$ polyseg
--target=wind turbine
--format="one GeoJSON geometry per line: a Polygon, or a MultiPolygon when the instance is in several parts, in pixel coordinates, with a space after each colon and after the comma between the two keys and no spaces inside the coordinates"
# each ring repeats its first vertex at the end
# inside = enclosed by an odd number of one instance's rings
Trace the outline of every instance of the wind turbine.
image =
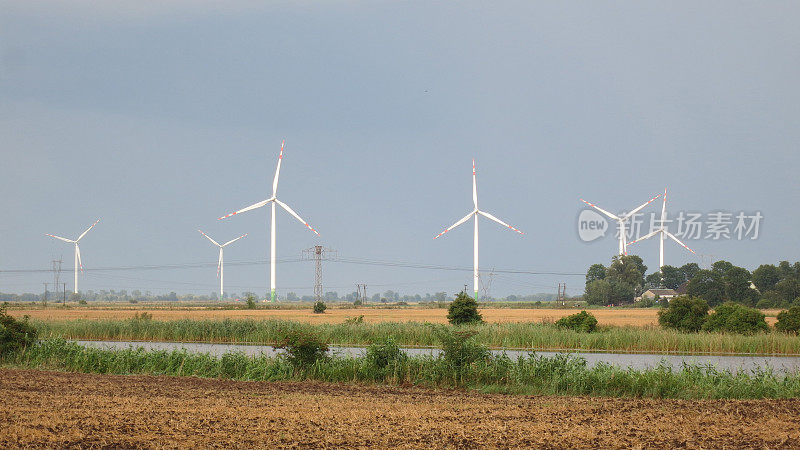
{"type": "Polygon", "coordinates": [[[247,234],[240,236],[221,245],[214,240],[206,234],[200,230],[198,230],[199,232],[215,245],[219,248],[219,253],[218,268],[217,275],[220,280],[220,290],[219,299],[222,300],[224,291],[224,276],[223,255],[224,247],[240,239],[244,238],[247,234]]]}
{"type": "Polygon", "coordinates": [[[265,200],[254,204],[219,218],[221,220],[235,215],[244,212],[259,208],[269,204],[271,205],[271,219],[270,240],[271,244],[270,251],[270,280],[271,300],[276,302],[276,270],[275,266],[276,262],[276,232],[275,207],[276,203],[312,231],[319,236],[320,234],[297,214],[295,211],[286,204],[276,198],[279,175],[285,143],[283,139],[281,146],[278,162],[274,178],[272,196],[265,200]]]}
{"type": "Polygon", "coordinates": [[[73,240],[57,236],[50,234],[45,235],[65,242],[74,244],[75,251],[74,262],[74,293],[77,294],[78,292],[78,268],[83,273],[83,268],[80,255],[79,242],[100,220],[100,218],[80,235],[77,239],[73,240]]]}
{"type": "Polygon", "coordinates": [[[665,237],[669,237],[681,246],[691,252],[696,254],[696,252],[687,246],[676,237],[669,232],[666,227],[666,209],[667,189],[665,188],[663,196],[663,200],[660,227],[656,230],[646,235],[627,244],[630,245],[640,242],[656,235],[656,234],[660,234],[660,245],[659,264],[660,270],[664,265],[664,243],[665,237]]]}
{"type": "Polygon", "coordinates": [[[521,234],[525,233],[507,224],[496,217],[488,213],[478,209],[475,163],[473,158],[473,197],[474,209],[470,213],[442,232],[433,238],[434,240],[440,237],[446,233],[462,224],[474,216],[474,266],[473,271],[475,300],[478,301],[479,281],[479,248],[478,215],[481,215],[506,227],[521,234]]]}
{"type": "Polygon", "coordinates": [[[619,255],[627,255],[626,231],[625,222],[635,214],[658,198],[661,194],[660,193],[643,204],[624,215],[617,216],[583,199],[580,199],[582,202],[599,211],[610,218],[618,222],[619,232],[619,255]]]}

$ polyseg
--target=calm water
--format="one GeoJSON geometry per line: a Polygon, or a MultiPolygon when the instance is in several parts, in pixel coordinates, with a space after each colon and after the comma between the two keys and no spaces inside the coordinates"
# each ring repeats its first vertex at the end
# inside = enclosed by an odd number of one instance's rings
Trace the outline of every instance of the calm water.
{"type": "MultiPolygon", "coordinates": [[[[741,371],[751,371],[755,369],[770,367],[778,373],[800,372],[800,357],[766,356],[732,356],[686,355],[628,354],[577,352],[570,352],[570,354],[584,358],[589,366],[593,366],[600,362],[604,362],[625,368],[644,369],[656,367],[663,362],[675,369],[680,369],[684,363],[695,365],[711,365],[720,370],[741,371]]],[[[283,351],[270,346],[231,344],[153,342],[97,341],[75,341],[82,345],[99,348],[120,349],[141,347],[147,350],[168,350],[185,349],[190,352],[203,353],[219,356],[225,353],[236,351],[251,355],[275,356],[283,351]]],[[[330,353],[346,356],[362,356],[366,349],[359,347],[332,347],[330,353]]],[[[440,349],[420,349],[408,348],[403,351],[411,356],[418,355],[439,355],[440,349]]],[[[528,355],[528,351],[506,350],[506,354],[513,359],[521,355],[528,355]]],[[[536,352],[537,355],[552,356],[557,352],[536,352]]],[[[496,354],[502,354],[502,350],[492,350],[496,354]]]]}

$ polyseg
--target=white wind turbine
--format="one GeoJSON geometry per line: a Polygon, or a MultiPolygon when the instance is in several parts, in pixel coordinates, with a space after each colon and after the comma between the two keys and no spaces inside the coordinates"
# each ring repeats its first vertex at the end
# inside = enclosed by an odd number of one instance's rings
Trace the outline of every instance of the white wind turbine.
{"type": "Polygon", "coordinates": [[[78,294],[78,273],[79,267],[81,272],[83,272],[83,268],[80,255],[79,242],[100,220],[99,218],[98,220],[82,233],[77,239],[73,240],[57,236],[50,234],[45,235],[61,240],[65,242],[74,244],[75,253],[74,260],[74,293],[78,294]]]}
{"type": "Polygon", "coordinates": [[[244,238],[247,234],[238,237],[223,244],[219,244],[209,236],[200,230],[198,230],[199,232],[215,245],[219,248],[219,253],[218,268],[217,275],[220,280],[220,290],[219,299],[222,300],[224,291],[224,268],[223,257],[224,247],[240,239],[244,238]]]}
{"type": "Polygon", "coordinates": [[[650,238],[660,233],[660,245],[659,264],[660,270],[664,265],[664,243],[665,237],[669,237],[681,246],[694,254],[696,252],[687,246],[667,230],[666,223],[666,209],[667,189],[665,188],[663,196],[663,200],[660,227],[656,230],[650,233],[627,244],[628,246],[650,238]]]}
{"type": "Polygon", "coordinates": [[[279,175],[285,142],[284,139],[281,144],[281,149],[273,183],[273,191],[271,197],[263,201],[259,202],[227,215],[219,218],[219,220],[227,218],[237,214],[262,207],[271,203],[271,219],[270,240],[271,244],[270,251],[270,280],[271,300],[276,302],[276,228],[275,203],[279,205],[309,229],[319,236],[319,233],[305,221],[290,207],[276,198],[279,175]]]}
{"type": "Polygon", "coordinates": [[[482,215],[487,218],[496,222],[518,233],[523,234],[523,232],[509,225],[492,215],[478,209],[476,179],[475,162],[473,158],[473,197],[474,209],[470,213],[442,232],[433,238],[436,239],[470,219],[474,216],[474,266],[473,270],[474,284],[474,293],[476,301],[478,300],[479,282],[479,250],[478,215],[482,215]]]}
{"type": "Polygon", "coordinates": [[[660,193],[643,204],[624,215],[617,216],[583,199],[579,199],[584,203],[599,211],[610,218],[618,222],[619,234],[619,255],[627,255],[626,230],[625,222],[632,217],[638,212],[659,197],[660,193]]]}

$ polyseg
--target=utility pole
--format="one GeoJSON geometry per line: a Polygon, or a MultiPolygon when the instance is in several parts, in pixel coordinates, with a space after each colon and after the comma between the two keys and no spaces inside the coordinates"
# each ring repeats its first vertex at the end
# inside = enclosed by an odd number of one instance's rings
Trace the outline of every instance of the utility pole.
{"type": "Polygon", "coordinates": [[[57,294],[58,288],[60,284],[60,276],[62,264],[62,257],[60,257],[59,260],[52,260],[52,270],[54,278],[54,290],[57,294]]]}
{"type": "Polygon", "coordinates": [[[45,290],[44,291],[44,303],[46,304],[48,297],[48,287],[47,289],[48,283],[45,282],[44,285],[45,290]]]}
{"type": "Polygon", "coordinates": [[[566,294],[566,283],[558,283],[558,287],[557,302],[560,302],[562,306],[565,306],[566,294]]]}
{"type": "Polygon", "coordinates": [[[366,303],[367,299],[366,288],[366,284],[357,284],[357,300],[361,301],[362,306],[366,303]]]}
{"type": "Polygon", "coordinates": [[[66,305],[66,283],[62,283],[63,287],[63,304],[66,305]]]}
{"type": "Polygon", "coordinates": [[[325,248],[321,245],[317,245],[302,251],[302,256],[304,260],[311,260],[315,261],[315,277],[314,294],[317,301],[322,302],[324,293],[322,283],[322,260],[330,258],[331,256],[335,257],[336,253],[335,251],[329,248],[325,248]]]}

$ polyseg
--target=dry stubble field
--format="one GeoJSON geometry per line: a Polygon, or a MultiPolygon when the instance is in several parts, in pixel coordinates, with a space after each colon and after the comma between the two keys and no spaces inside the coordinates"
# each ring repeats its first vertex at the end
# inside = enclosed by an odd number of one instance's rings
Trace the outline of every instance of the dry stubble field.
{"type": "Polygon", "coordinates": [[[800,444],[800,400],[702,401],[563,397],[527,397],[409,388],[284,382],[280,383],[224,381],[211,379],[79,374],[29,370],[0,369],[0,447],[107,447],[235,447],[240,448],[284,446],[315,447],[529,447],[552,448],[652,447],[671,448],[797,448],[800,444]]]}
{"type": "MultiPolygon", "coordinates": [[[[293,320],[314,323],[342,323],[345,319],[364,315],[364,322],[404,322],[409,321],[439,323],[447,323],[447,309],[404,308],[392,309],[366,308],[346,309],[329,308],[325,314],[313,314],[310,309],[281,310],[213,310],[202,308],[164,309],[132,308],[118,309],[98,309],[80,308],[66,309],[53,307],[44,309],[13,309],[8,312],[16,317],[28,315],[33,318],[43,320],[102,319],[124,319],[132,317],[139,312],[146,311],[151,314],[155,320],[206,319],[276,319],[293,320]]],[[[516,322],[553,322],[560,318],[580,311],[580,309],[531,309],[487,308],[480,311],[485,320],[491,323],[516,322]]],[[[656,326],[658,318],[656,309],[605,308],[588,310],[597,317],[599,325],[627,326],[656,326]]],[[[777,311],[765,311],[769,325],[775,324],[777,311]]]]}

